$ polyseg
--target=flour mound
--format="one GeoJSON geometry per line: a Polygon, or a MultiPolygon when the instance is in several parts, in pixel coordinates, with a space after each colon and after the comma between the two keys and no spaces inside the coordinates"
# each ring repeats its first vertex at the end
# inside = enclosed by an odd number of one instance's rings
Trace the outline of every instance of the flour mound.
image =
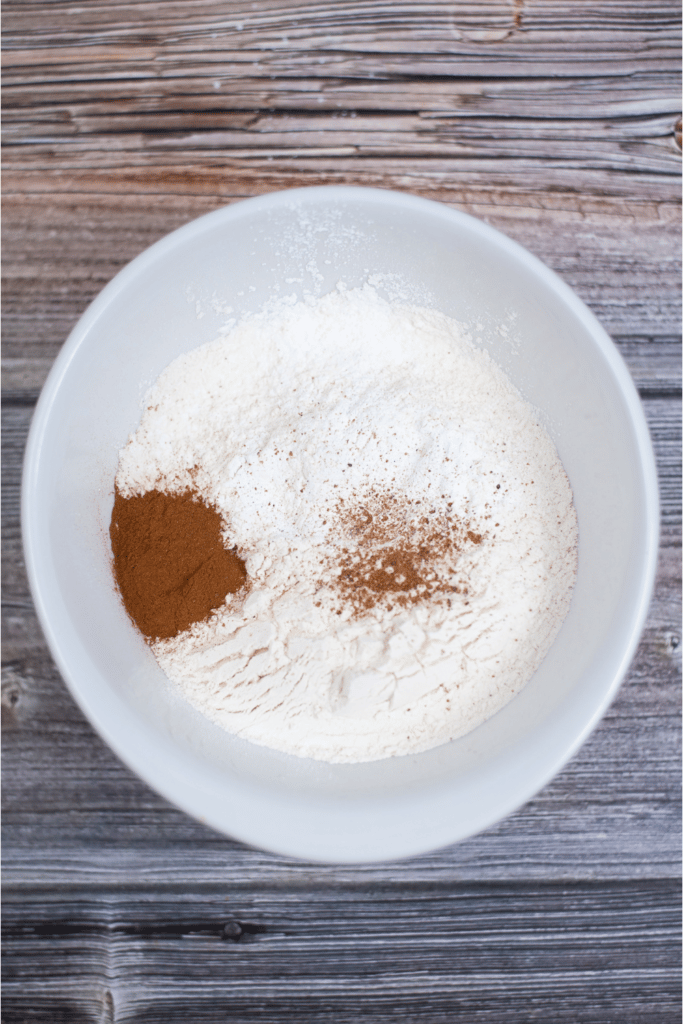
{"type": "Polygon", "coordinates": [[[225,535],[245,561],[249,579],[248,597],[228,596],[220,611],[178,636],[152,645],[158,663],[191,703],[232,734],[293,754],[330,761],[364,761],[425,750],[470,731],[509,701],[530,678],[549,649],[568,610],[576,572],[577,526],[570,487],[554,446],[532,411],[485,352],[475,349],[463,327],[438,312],[383,299],[369,285],[247,316],[227,336],[175,359],[148,393],[140,426],[121,453],[116,485],[124,496],[158,489],[177,494],[191,487],[224,517],[225,535]]]}

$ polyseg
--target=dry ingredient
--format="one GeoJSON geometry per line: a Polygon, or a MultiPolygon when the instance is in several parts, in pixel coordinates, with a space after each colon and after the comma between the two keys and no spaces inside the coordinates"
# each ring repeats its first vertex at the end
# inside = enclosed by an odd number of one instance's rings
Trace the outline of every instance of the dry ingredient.
{"type": "Polygon", "coordinates": [[[358,617],[374,608],[384,599],[388,612],[395,607],[406,609],[420,602],[444,600],[448,603],[453,595],[467,592],[466,583],[458,579],[457,563],[460,554],[468,545],[481,543],[482,537],[468,528],[469,524],[459,519],[452,513],[452,502],[447,503],[445,511],[438,515],[435,508],[426,508],[423,502],[371,490],[362,505],[345,506],[342,498],[336,514],[347,546],[340,548],[338,575],[334,585],[341,598],[337,614],[343,614],[345,604],[349,604],[358,617]]]}
{"type": "Polygon", "coordinates": [[[245,589],[247,577],[244,562],[236,552],[227,548],[220,513],[191,491],[170,495],[155,489],[142,494],[124,497],[116,490],[110,528],[114,575],[123,602],[131,618],[148,640],[159,640],[176,636],[221,607],[226,597],[245,589]]]}
{"type": "Polygon", "coordinates": [[[484,351],[476,349],[464,328],[436,311],[385,300],[370,286],[298,302],[282,302],[260,314],[247,316],[226,336],[174,360],[148,393],[142,422],[121,454],[116,483],[121,502],[152,493],[200,500],[221,514],[223,540],[246,570],[247,579],[206,616],[174,634],[147,633],[160,666],[194,705],[230,732],[289,753],[332,761],[361,761],[424,750],[469,731],[501,707],[527,682],[547,652],[568,610],[576,569],[576,522],[570,487],[552,442],[534,414],[484,351]]]}

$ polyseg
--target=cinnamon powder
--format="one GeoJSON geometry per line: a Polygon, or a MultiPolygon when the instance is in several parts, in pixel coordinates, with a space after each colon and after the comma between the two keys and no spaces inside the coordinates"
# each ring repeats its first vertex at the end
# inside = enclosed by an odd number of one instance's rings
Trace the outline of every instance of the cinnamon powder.
{"type": "Polygon", "coordinates": [[[467,596],[467,582],[459,577],[458,558],[465,547],[481,544],[482,535],[471,530],[469,522],[452,512],[452,502],[433,507],[406,497],[373,489],[357,504],[340,502],[337,512],[346,545],[339,554],[335,587],[344,604],[349,605],[357,618],[380,604],[390,610],[395,606],[406,608],[427,600],[450,601],[455,594],[467,596]]]}
{"type": "Polygon", "coordinates": [[[217,510],[207,505],[192,491],[172,495],[155,489],[125,498],[117,488],[110,526],[114,576],[126,610],[143,635],[150,641],[174,637],[195,623],[204,620],[223,604],[226,596],[240,591],[248,583],[245,563],[234,550],[226,549],[222,535],[223,523],[217,510]]]}

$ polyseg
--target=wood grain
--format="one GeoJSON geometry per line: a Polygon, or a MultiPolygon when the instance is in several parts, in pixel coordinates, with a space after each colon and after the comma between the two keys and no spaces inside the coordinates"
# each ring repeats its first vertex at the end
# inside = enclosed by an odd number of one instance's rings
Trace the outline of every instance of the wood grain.
{"type": "Polygon", "coordinates": [[[3,231],[3,494],[4,1022],[298,1021],[523,1024],[533,1020],[587,1024],[667,1024],[680,1019],[680,10],[668,0],[573,0],[419,0],[168,0],[7,0],[4,6],[3,231]],[[445,850],[396,864],[345,867],[308,864],[245,848],[177,811],[130,773],[99,739],[72,700],[47,650],[32,605],[20,546],[19,497],[22,452],[35,401],[62,343],[90,301],[126,262],[171,230],[226,203],[277,189],[319,184],[358,184],[412,191],[484,219],[536,253],[584,298],[613,337],[641,394],[654,445],[662,498],[662,545],[654,596],[641,644],[618,697],[593,735],[559,775],[524,807],[485,833],[445,850]]]}
{"type": "MultiPolygon", "coordinates": [[[[189,914],[184,893],[165,893],[150,900],[149,889],[131,889],[124,895],[84,892],[78,900],[30,896],[22,906],[7,902],[3,926],[12,940],[9,969],[34,990],[32,1021],[130,1020],[152,1022],[290,1020],[343,1022],[425,1020],[447,1024],[456,1019],[504,1022],[512,1020],[594,1021],[673,1020],[678,1004],[675,945],[680,923],[671,882],[652,882],[635,885],[550,884],[520,888],[509,884],[411,888],[350,886],[341,893],[324,888],[234,887],[229,894],[196,893],[189,914]],[[37,980],[29,972],[49,948],[51,957],[37,980]],[[557,1002],[558,987],[565,993],[562,1003],[557,1002]]],[[[8,1023],[22,1019],[10,1008],[8,1023]]]]}

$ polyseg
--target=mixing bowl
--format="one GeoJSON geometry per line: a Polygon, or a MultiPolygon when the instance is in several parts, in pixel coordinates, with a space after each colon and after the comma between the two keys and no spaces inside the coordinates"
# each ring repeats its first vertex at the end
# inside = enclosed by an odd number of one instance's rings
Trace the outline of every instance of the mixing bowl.
{"type": "Polygon", "coordinates": [[[390,191],[333,186],[287,191],[240,202],[200,218],[159,241],[119,273],[85,312],[56,361],[36,408],[25,460],[22,515],[27,568],[36,608],[53,656],[77,703],[106,742],[141,778],[178,807],[232,837],[274,852],[325,862],[359,862],[412,856],[468,837],[511,813],[551,779],[581,745],[613,699],[636,648],[651,596],[658,543],[658,497],[652,449],[637,394],[616,348],[586,306],[558,277],[524,249],[484,223],[431,201],[390,191]],[[337,765],[301,759],[257,746],[225,733],[181,699],[128,619],[112,582],[108,534],[118,453],[139,420],[144,392],[172,358],[216,337],[228,321],[278,295],[324,294],[341,281],[354,287],[373,277],[386,292],[397,284],[414,299],[475,327],[480,341],[538,413],[554,440],[573,489],[579,525],[578,576],[569,614],[548,656],[520,695],[472,733],[425,753],[361,764],[337,765]]]}

